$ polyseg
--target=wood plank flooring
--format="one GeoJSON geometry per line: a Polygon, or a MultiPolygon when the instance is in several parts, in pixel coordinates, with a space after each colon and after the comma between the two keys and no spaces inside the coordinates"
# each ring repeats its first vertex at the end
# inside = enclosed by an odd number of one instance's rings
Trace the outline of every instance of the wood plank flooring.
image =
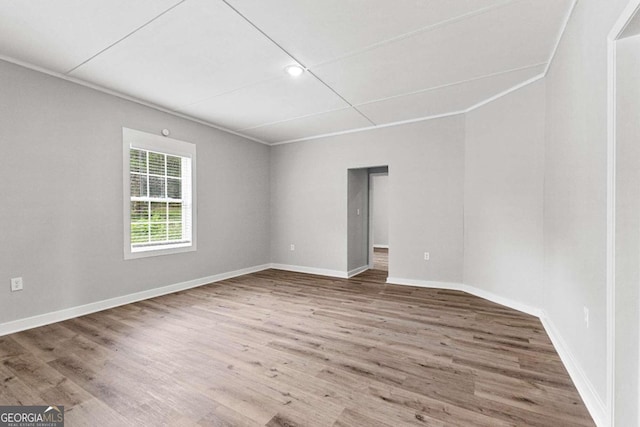
{"type": "Polygon", "coordinates": [[[374,264],[373,269],[377,270],[388,271],[388,256],[389,252],[388,248],[374,248],[374,264]]]}
{"type": "Polygon", "coordinates": [[[121,307],[0,338],[0,405],[64,404],[67,426],[450,426],[590,426],[594,425],[538,319],[460,292],[386,285],[386,272],[371,270],[348,280],[269,270],[121,307]]]}

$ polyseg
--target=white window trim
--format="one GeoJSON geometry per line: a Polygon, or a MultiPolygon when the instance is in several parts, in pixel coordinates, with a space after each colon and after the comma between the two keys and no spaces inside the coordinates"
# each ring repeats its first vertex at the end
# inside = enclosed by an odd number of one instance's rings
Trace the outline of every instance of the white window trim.
{"type": "Polygon", "coordinates": [[[197,247],[197,223],[196,148],[195,144],[135,130],[123,127],[123,184],[124,256],[125,260],[187,252],[196,251],[197,247]],[[157,248],[142,250],[132,250],[131,245],[130,192],[130,147],[152,151],[161,152],[172,155],[191,158],[191,187],[192,222],[191,226],[192,232],[191,244],[180,243],[158,246],[157,248]]]}

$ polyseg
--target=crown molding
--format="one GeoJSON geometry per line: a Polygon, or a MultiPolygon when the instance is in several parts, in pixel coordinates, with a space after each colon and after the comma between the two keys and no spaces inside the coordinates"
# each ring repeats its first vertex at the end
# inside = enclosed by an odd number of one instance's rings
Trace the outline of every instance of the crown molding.
{"type": "Polygon", "coordinates": [[[212,123],[207,121],[195,118],[144,100],[94,84],[54,71],[3,55],[0,55],[0,60],[9,63],[54,77],[91,89],[153,109],[212,128],[265,145],[270,145],[270,144],[258,138],[252,137],[212,123]]]}
{"type": "MultiPolygon", "coordinates": [[[[163,112],[191,121],[268,146],[275,146],[319,139],[397,126],[466,114],[486,105],[539,80],[547,76],[571,17],[579,0],[574,0],[566,16],[549,60],[546,64],[544,72],[491,97],[477,103],[465,109],[434,115],[357,128],[315,135],[270,143],[258,138],[220,126],[208,121],[200,119],[172,110],[165,108],[151,102],[146,101],[73,77],[6,56],[0,55],[1,60],[74,83],[163,112]]],[[[246,130],[270,125],[266,124],[247,128],[246,130]]],[[[361,114],[355,105],[349,105],[352,109],[361,114]]],[[[541,65],[545,63],[519,68],[522,69],[541,65]]],[[[515,1],[508,0],[500,7],[515,1]]],[[[312,114],[302,117],[310,117],[316,114],[312,114]]],[[[417,92],[432,90],[428,89],[417,92]]]]}

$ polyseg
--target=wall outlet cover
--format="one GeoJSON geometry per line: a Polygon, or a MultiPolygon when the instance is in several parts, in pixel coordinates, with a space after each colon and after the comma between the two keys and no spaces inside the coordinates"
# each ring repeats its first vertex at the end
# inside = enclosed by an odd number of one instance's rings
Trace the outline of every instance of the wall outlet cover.
{"type": "Polygon", "coordinates": [[[16,278],[11,278],[11,290],[12,292],[17,291],[19,291],[23,289],[23,281],[22,277],[18,277],[16,278]]]}

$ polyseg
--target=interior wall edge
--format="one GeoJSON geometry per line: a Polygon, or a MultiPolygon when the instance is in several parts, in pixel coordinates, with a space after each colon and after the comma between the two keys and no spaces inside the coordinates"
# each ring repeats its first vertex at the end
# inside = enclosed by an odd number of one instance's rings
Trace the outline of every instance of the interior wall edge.
{"type": "Polygon", "coordinates": [[[369,269],[370,269],[369,263],[360,267],[352,269],[353,270],[348,271],[347,276],[347,278],[351,278],[369,269]]]}
{"type": "Polygon", "coordinates": [[[600,397],[592,383],[587,375],[576,360],[574,355],[558,330],[546,312],[542,309],[540,319],[546,331],[571,378],[576,388],[595,423],[599,427],[610,427],[611,425],[608,420],[607,409],[607,405],[600,397]]]}
{"type": "Polygon", "coordinates": [[[607,418],[606,405],[599,396],[587,375],[577,362],[574,355],[544,309],[532,307],[514,300],[492,293],[464,283],[440,282],[389,277],[386,283],[397,285],[461,291],[539,318],[545,330],[562,361],[595,423],[599,427],[610,427],[607,418]]]}
{"type": "Polygon", "coordinates": [[[393,277],[388,277],[387,283],[396,285],[422,287],[429,288],[462,291],[490,301],[536,317],[541,317],[543,311],[537,307],[533,307],[515,300],[510,299],[491,292],[486,291],[477,287],[463,283],[447,282],[431,281],[393,277]]]}
{"type": "Polygon", "coordinates": [[[445,113],[405,120],[381,124],[373,126],[352,129],[324,134],[322,134],[271,143],[270,146],[276,146],[304,142],[330,137],[381,129],[405,125],[424,121],[428,121],[457,116],[464,116],[509,95],[537,82],[544,79],[547,73],[541,73],[512,87],[470,106],[466,109],[445,113]]]}

